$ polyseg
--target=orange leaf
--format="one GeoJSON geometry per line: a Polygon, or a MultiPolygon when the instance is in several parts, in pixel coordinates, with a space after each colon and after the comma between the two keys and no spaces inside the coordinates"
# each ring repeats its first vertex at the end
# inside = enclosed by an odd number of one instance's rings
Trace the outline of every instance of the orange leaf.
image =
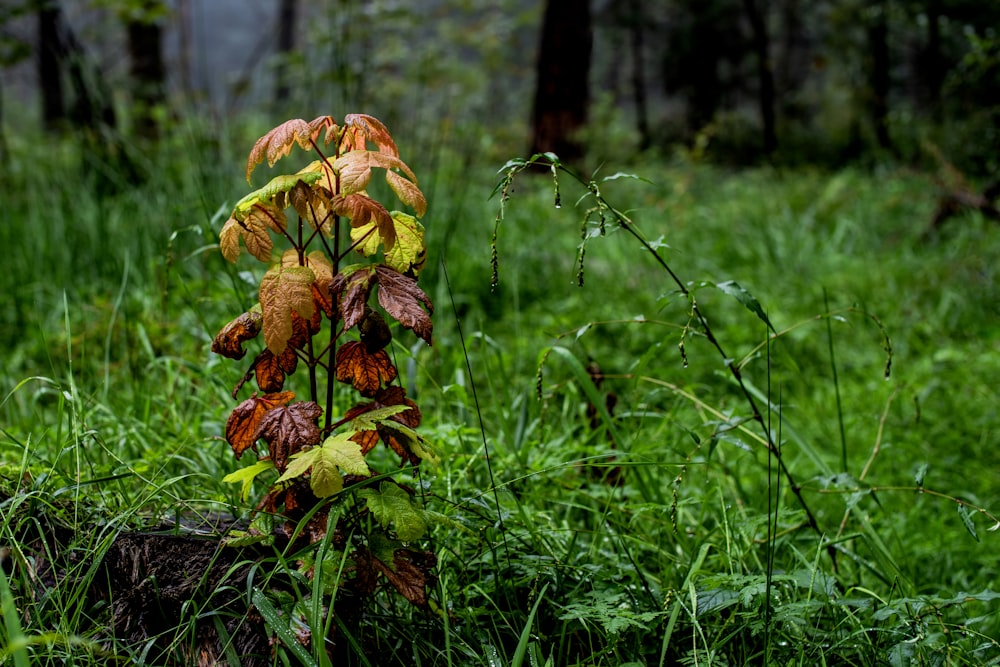
{"type": "Polygon", "coordinates": [[[364,114],[349,114],[344,117],[345,130],[350,130],[355,135],[351,138],[354,140],[350,146],[351,150],[365,149],[365,143],[357,143],[357,137],[362,137],[366,140],[376,144],[380,152],[395,157],[399,155],[396,145],[385,125],[374,117],[364,114]]]}
{"type": "Polygon", "coordinates": [[[256,337],[261,329],[263,318],[262,314],[255,309],[242,314],[227,324],[217,335],[212,343],[211,350],[215,353],[236,360],[242,359],[247,352],[243,347],[243,343],[256,337]]]}
{"type": "Polygon", "coordinates": [[[388,355],[383,349],[370,355],[365,348],[364,344],[359,341],[350,341],[341,346],[337,353],[336,364],[336,379],[341,382],[352,384],[355,389],[364,396],[369,397],[374,396],[384,384],[390,382],[395,379],[397,372],[388,355]]]}
{"type": "Polygon", "coordinates": [[[309,321],[313,318],[315,311],[311,286],[316,277],[310,268],[296,265],[292,266],[274,265],[265,274],[261,281],[259,294],[263,317],[263,329],[266,346],[276,355],[283,353],[293,333],[292,312],[309,321]]]}
{"type": "Polygon", "coordinates": [[[259,429],[261,422],[269,411],[286,404],[294,398],[294,392],[269,393],[262,397],[253,396],[239,404],[231,414],[227,421],[226,428],[226,438],[238,459],[246,449],[253,448],[259,437],[259,429]]]}
{"type": "Polygon", "coordinates": [[[353,150],[336,159],[333,163],[333,168],[340,176],[341,192],[347,194],[361,192],[367,189],[372,174],[371,168],[381,168],[389,170],[398,169],[406,174],[412,182],[416,182],[416,177],[406,164],[397,157],[385,153],[365,150],[353,150]]]}
{"type": "Polygon", "coordinates": [[[265,348],[254,361],[254,371],[257,384],[261,391],[268,392],[274,392],[281,391],[284,385],[285,375],[278,358],[269,350],[265,348]]]}
{"type": "Polygon", "coordinates": [[[308,123],[301,119],[291,119],[274,128],[257,140],[248,157],[246,176],[249,183],[253,170],[266,158],[269,166],[273,166],[276,161],[289,154],[294,145],[298,144],[303,150],[311,150],[313,141],[325,127],[327,129],[325,141],[327,144],[336,132],[336,124],[330,116],[322,116],[308,123]]]}
{"type": "Polygon", "coordinates": [[[422,217],[426,214],[427,204],[426,199],[421,191],[417,186],[415,181],[408,180],[394,171],[390,170],[386,172],[386,180],[390,187],[403,203],[413,208],[418,217],[422,217]]]}

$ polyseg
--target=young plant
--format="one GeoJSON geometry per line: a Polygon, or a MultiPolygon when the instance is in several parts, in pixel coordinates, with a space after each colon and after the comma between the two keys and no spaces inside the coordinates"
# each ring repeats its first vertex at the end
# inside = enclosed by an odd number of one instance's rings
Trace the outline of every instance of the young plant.
{"type": "Polygon", "coordinates": [[[212,343],[212,351],[237,361],[246,355],[245,345],[260,337],[264,343],[231,393],[235,399],[251,381],[258,388],[232,411],[224,434],[237,459],[249,450],[257,454],[257,462],[224,478],[241,484],[245,500],[255,480],[268,473],[274,481],[257,504],[258,518],[236,542],[270,541],[269,516],[283,516],[285,535],[349,554],[344,571],[332,587],[348,586],[357,597],[370,595],[385,581],[418,606],[427,604],[426,585],[433,581],[434,554],[410,550],[405,544],[423,537],[427,516],[412,502],[413,491],[373,470],[366,457],[380,441],[400,456],[402,466],[435,458],[431,447],[415,430],[421,422],[421,411],[397,382],[398,372],[389,351],[392,320],[432,344],[432,302],[416,283],[427,256],[420,221],[428,206],[411,169],[401,160],[393,138],[382,123],[369,115],[351,114],[340,123],[330,116],[284,122],[259,139],[248,156],[246,179],[264,159],[270,167],[298,147],[319,157],[295,173],[283,174],[239,200],[220,232],[220,248],[227,261],[236,262],[243,248],[268,267],[260,280],[259,302],[224,326],[212,343]],[[381,170],[390,189],[415,215],[390,209],[367,193],[374,170],[381,170]],[[304,387],[307,400],[296,400],[299,387],[304,387]],[[290,390],[292,378],[303,380],[290,390]],[[349,255],[363,260],[348,263],[349,255]]]}

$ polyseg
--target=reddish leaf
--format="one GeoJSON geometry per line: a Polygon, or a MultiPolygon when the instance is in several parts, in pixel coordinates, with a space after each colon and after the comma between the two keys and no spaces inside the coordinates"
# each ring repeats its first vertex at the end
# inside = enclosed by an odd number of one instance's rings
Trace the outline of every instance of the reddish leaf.
{"type": "Polygon", "coordinates": [[[246,354],[243,343],[256,337],[261,330],[263,315],[258,311],[250,311],[244,313],[227,324],[212,341],[211,351],[231,359],[241,360],[246,354]]]}
{"type": "Polygon", "coordinates": [[[388,355],[383,349],[373,354],[368,353],[363,343],[359,341],[351,341],[344,344],[338,351],[336,361],[336,379],[341,382],[352,384],[355,389],[364,396],[371,397],[377,393],[384,383],[388,383],[395,379],[397,372],[388,355]]]}
{"type": "Polygon", "coordinates": [[[429,314],[433,312],[433,306],[429,298],[417,284],[416,279],[404,275],[385,266],[376,266],[376,273],[379,286],[378,300],[383,309],[403,326],[410,329],[430,345],[432,341],[432,322],[429,314]],[[427,313],[421,306],[426,307],[427,313]]]}
{"type": "Polygon", "coordinates": [[[392,218],[388,210],[380,203],[361,193],[353,193],[345,195],[335,195],[331,201],[335,214],[349,218],[352,227],[362,227],[370,223],[375,224],[379,234],[388,248],[395,242],[395,229],[392,218]]]}
{"type": "Polygon", "coordinates": [[[322,415],[322,410],[318,404],[312,401],[298,403],[272,410],[260,421],[259,436],[267,442],[272,461],[279,472],[284,472],[287,466],[288,457],[305,447],[320,444],[321,436],[317,423],[318,418],[322,415]]]}
{"type": "Polygon", "coordinates": [[[264,349],[256,358],[253,365],[256,382],[261,391],[268,392],[275,392],[280,391],[283,387],[285,376],[285,372],[280,365],[279,358],[274,356],[268,349],[264,349]]]}
{"type": "Polygon", "coordinates": [[[352,328],[361,320],[364,315],[372,286],[372,280],[375,274],[373,268],[367,266],[352,271],[339,273],[333,279],[331,286],[331,291],[338,299],[340,310],[340,315],[346,329],[352,328]]]}
{"type": "Polygon", "coordinates": [[[270,411],[286,404],[294,398],[294,392],[269,393],[262,397],[253,396],[239,404],[234,410],[227,421],[226,430],[226,438],[238,459],[246,449],[253,448],[260,436],[259,431],[261,423],[270,411]]]}
{"type": "Polygon", "coordinates": [[[278,355],[284,352],[293,333],[293,312],[308,320],[313,318],[316,313],[311,286],[315,279],[315,275],[309,267],[295,265],[291,266],[275,265],[268,270],[261,280],[259,293],[263,316],[263,332],[266,345],[273,352],[278,355]]]}
{"type": "Polygon", "coordinates": [[[380,437],[378,432],[374,430],[356,432],[350,439],[360,445],[362,454],[366,455],[376,447],[380,437]]]}

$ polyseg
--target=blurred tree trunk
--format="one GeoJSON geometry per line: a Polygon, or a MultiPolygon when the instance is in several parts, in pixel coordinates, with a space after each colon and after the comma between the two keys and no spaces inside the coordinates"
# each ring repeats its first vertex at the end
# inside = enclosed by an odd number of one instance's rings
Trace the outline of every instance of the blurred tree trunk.
{"type": "Polygon", "coordinates": [[[281,103],[287,100],[291,91],[290,85],[287,79],[287,59],[295,48],[295,32],[298,10],[298,0],[281,0],[278,17],[278,35],[277,52],[279,60],[275,72],[276,85],[275,90],[275,102],[281,103]]]}
{"type": "Polygon", "coordinates": [[[753,47],[757,62],[758,88],[758,99],[763,129],[763,147],[765,154],[771,155],[777,147],[777,140],[775,124],[775,90],[773,69],[770,54],[770,39],[765,18],[761,13],[755,0],[744,0],[744,7],[752,29],[753,47]]]}
{"type": "Polygon", "coordinates": [[[130,14],[127,21],[128,45],[130,60],[130,77],[132,81],[132,93],[135,134],[141,138],[153,141],[157,140],[161,131],[159,117],[166,103],[166,72],[163,58],[162,29],[159,16],[164,9],[161,0],[144,0],[141,11],[130,14]]]}
{"type": "Polygon", "coordinates": [[[891,151],[893,147],[888,127],[890,80],[890,56],[888,40],[888,22],[886,14],[886,6],[880,2],[871,7],[871,20],[867,32],[870,55],[870,79],[871,97],[870,112],[878,147],[891,151]]]}
{"type": "Polygon", "coordinates": [[[39,82],[42,101],[42,117],[45,128],[51,131],[66,119],[66,107],[64,95],[62,75],[62,64],[65,56],[61,35],[62,11],[55,1],[41,1],[38,5],[37,15],[38,27],[38,57],[37,61],[39,82]]]}
{"type": "Polygon", "coordinates": [[[636,111],[636,121],[637,129],[640,139],[640,150],[648,149],[652,142],[647,112],[647,95],[644,62],[644,18],[640,0],[629,0],[628,4],[629,16],[629,30],[633,64],[633,92],[636,111]]]}
{"type": "Polygon", "coordinates": [[[537,65],[536,93],[534,98],[532,153],[552,151],[565,161],[571,162],[583,157],[583,148],[573,134],[586,124],[589,98],[589,75],[592,46],[592,24],[589,0],[547,0],[542,27],[541,42],[537,65]]]}

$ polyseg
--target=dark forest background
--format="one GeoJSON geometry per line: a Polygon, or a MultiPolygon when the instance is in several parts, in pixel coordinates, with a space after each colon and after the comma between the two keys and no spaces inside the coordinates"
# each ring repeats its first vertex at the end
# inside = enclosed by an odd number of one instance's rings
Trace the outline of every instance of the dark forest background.
{"type": "Polygon", "coordinates": [[[218,132],[236,120],[258,118],[267,126],[283,117],[362,111],[378,115],[403,137],[419,127],[427,141],[506,156],[532,150],[553,150],[568,159],[622,157],[644,150],[675,151],[727,164],[808,162],[836,166],[855,161],[893,159],[935,170],[946,164],[979,179],[996,174],[1000,125],[1000,3],[989,0],[599,0],[589,3],[576,0],[467,0],[406,2],[347,0],[305,3],[300,0],[6,0],[0,10],[0,61],[3,67],[0,147],[27,129],[75,133],[104,145],[144,149],[182,124],[218,132]]]}

